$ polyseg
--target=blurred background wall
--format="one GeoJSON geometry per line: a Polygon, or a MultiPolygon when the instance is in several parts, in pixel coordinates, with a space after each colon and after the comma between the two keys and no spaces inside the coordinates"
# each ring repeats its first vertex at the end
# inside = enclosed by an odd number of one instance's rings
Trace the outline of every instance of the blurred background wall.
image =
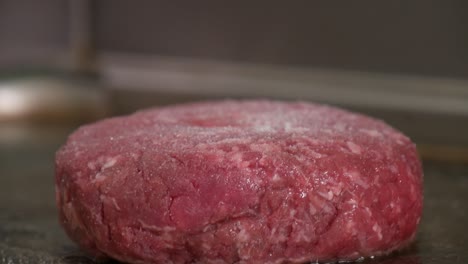
{"type": "Polygon", "coordinates": [[[96,1],[97,46],[99,50],[129,51],[234,61],[360,70],[462,77],[468,77],[468,3],[464,1],[434,1],[430,0],[402,1],[231,1],[138,1],[130,7],[127,1],[96,1]]]}
{"type": "MultiPolygon", "coordinates": [[[[464,1],[443,1],[427,0],[405,1],[262,1],[160,1],[142,0],[129,2],[124,0],[91,1],[92,6],[94,44],[98,52],[127,52],[242,62],[369,71],[464,78],[468,78],[468,3],[464,1]]],[[[28,63],[61,64],[67,61],[66,52],[69,45],[69,28],[70,2],[58,0],[0,0],[0,66],[28,63]]]]}
{"type": "Polygon", "coordinates": [[[51,66],[56,67],[64,64],[66,60],[68,45],[68,16],[67,1],[55,0],[44,0],[40,1],[28,0],[0,0],[0,69],[5,70],[20,66],[51,66]]]}

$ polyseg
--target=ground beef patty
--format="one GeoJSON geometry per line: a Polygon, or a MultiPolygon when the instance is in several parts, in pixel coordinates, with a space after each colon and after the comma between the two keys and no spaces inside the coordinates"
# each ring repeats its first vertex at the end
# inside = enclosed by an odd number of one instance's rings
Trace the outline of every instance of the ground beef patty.
{"type": "Polygon", "coordinates": [[[132,263],[270,263],[314,261],[351,260],[364,256],[380,255],[403,247],[414,238],[422,207],[422,171],[414,144],[404,135],[380,121],[361,115],[322,105],[265,101],[222,101],[181,105],[146,110],[127,116],[108,119],[82,127],[72,134],[56,156],[56,190],[61,222],[70,237],[85,250],[96,256],[105,256],[132,263]]]}

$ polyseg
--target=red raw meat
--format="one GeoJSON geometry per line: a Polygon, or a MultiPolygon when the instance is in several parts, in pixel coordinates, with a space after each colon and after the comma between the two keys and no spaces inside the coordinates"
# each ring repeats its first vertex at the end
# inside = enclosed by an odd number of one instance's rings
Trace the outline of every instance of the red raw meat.
{"type": "Polygon", "coordinates": [[[70,237],[85,250],[97,257],[109,257],[129,263],[269,263],[349,260],[388,253],[405,246],[414,238],[422,209],[422,170],[414,144],[404,135],[380,121],[358,114],[318,104],[265,101],[222,101],[181,105],[146,110],[127,116],[108,119],[82,127],[72,134],[56,156],[56,193],[61,222],[70,237]]]}

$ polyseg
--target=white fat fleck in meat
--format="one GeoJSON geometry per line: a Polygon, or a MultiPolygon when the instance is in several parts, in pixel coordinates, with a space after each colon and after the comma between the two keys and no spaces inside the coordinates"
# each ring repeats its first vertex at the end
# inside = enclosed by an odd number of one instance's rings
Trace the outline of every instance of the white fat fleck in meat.
{"type": "Polygon", "coordinates": [[[300,196],[302,198],[303,198],[307,197],[307,193],[303,191],[301,191],[300,196]]]}
{"type": "Polygon", "coordinates": [[[95,170],[96,168],[95,163],[93,162],[88,162],[87,165],[88,168],[92,170],[95,170]]]}
{"type": "Polygon", "coordinates": [[[354,221],[347,221],[345,229],[347,230],[347,233],[349,233],[353,235],[357,234],[357,232],[356,225],[354,221]]]}
{"type": "Polygon", "coordinates": [[[283,242],[288,240],[288,236],[283,231],[285,231],[281,229],[281,226],[279,230],[276,226],[272,228],[270,234],[270,241],[273,242],[283,242]]]}
{"type": "Polygon", "coordinates": [[[212,226],[211,225],[207,225],[203,228],[203,232],[206,232],[212,228],[212,226]]]}
{"type": "Polygon", "coordinates": [[[350,151],[355,154],[360,155],[362,152],[362,148],[358,145],[355,143],[351,141],[347,141],[346,144],[350,151]]]}
{"type": "Polygon", "coordinates": [[[358,202],[354,199],[351,198],[351,199],[346,202],[347,203],[351,205],[353,210],[355,210],[358,206],[358,202]]]}
{"type": "Polygon", "coordinates": [[[412,172],[411,168],[408,166],[406,169],[407,173],[411,178],[415,178],[414,174],[412,172]]]}
{"type": "Polygon", "coordinates": [[[332,200],[334,196],[333,192],[332,191],[324,192],[318,191],[317,193],[322,197],[326,199],[327,200],[332,200]]]}
{"type": "Polygon", "coordinates": [[[360,131],[364,133],[369,136],[374,137],[381,137],[382,135],[381,133],[376,130],[366,129],[361,129],[360,131]]]}
{"type": "Polygon", "coordinates": [[[110,168],[116,164],[117,160],[117,158],[115,157],[111,157],[106,160],[106,161],[103,165],[101,169],[102,171],[106,169],[110,168]]]}
{"type": "Polygon", "coordinates": [[[245,168],[249,167],[250,163],[249,161],[243,161],[241,162],[239,167],[241,168],[245,168]]]}
{"type": "Polygon", "coordinates": [[[300,229],[300,230],[296,235],[294,238],[294,241],[297,242],[307,242],[307,243],[311,241],[311,236],[304,231],[304,229],[300,229]]]}
{"type": "Polygon", "coordinates": [[[138,221],[143,229],[160,232],[166,232],[164,233],[170,232],[176,230],[176,228],[174,227],[169,226],[165,226],[159,227],[160,226],[151,225],[146,223],[140,219],[138,221]]]}
{"type": "Polygon", "coordinates": [[[402,145],[406,144],[405,143],[403,140],[399,139],[396,140],[397,144],[402,145]]]}
{"type": "Polygon", "coordinates": [[[294,218],[294,216],[295,216],[297,211],[295,209],[291,209],[289,213],[290,218],[294,218]]]}
{"type": "Polygon", "coordinates": [[[80,150],[76,151],[74,155],[75,157],[76,158],[80,157],[83,152],[84,151],[78,151],[80,150]]]}
{"type": "Polygon", "coordinates": [[[345,176],[349,177],[352,181],[352,182],[357,184],[365,189],[369,188],[369,186],[367,182],[363,180],[361,174],[357,171],[347,171],[346,173],[345,171],[345,176]]]}
{"type": "MultiPolygon", "coordinates": [[[[104,180],[105,178],[103,174],[104,171],[112,167],[117,163],[118,157],[107,157],[97,173],[96,174],[94,179],[93,182],[100,182],[104,180]]],[[[97,167],[96,164],[101,163],[104,158],[99,158],[97,162],[92,162],[88,163],[88,167],[92,167],[96,168],[97,167]]]]}
{"type": "Polygon", "coordinates": [[[275,182],[279,182],[281,180],[281,176],[280,178],[279,174],[275,173],[272,178],[272,181],[275,182]]]}
{"type": "Polygon", "coordinates": [[[116,199],[115,198],[111,198],[111,200],[115,208],[119,211],[121,210],[121,209],[117,203],[116,199]]]}
{"type": "Polygon", "coordinates": [[[262,183],[262,181],[261,179],[257,177],[258,178],[249,178],[245,179],[245,183],[244,187],[246,187],[252,190],[257,190],[262,183]]]}
{"type": "Polygon", "coordinates": [[[207,250],[211,250],[211,247],[209,243],[202,243],[202,245],[201,245],[203,249],[209,251],[207,250]]]}
{"type": "Polygon", "coordinates": [[[238,167],[240,167],[242,162],[243,162],[243,157],[242,153],[236,153],[230,157],[230,160],[234,163],[238,165],[238,167]]]}
{"type": "Polygon", "coordinates": [[[95,176],[94,180],[92,181],[95,182],[102,182],[105,178],[101,172],[98,172],[95,176]]]}
{"type": "Polygon", "coordinates": [[[240,232],[238,233],[237,238],[238,242],[243,243],[248,242],[250,239],[250,235],[245,229],[241,228],[240,232]]]}
{"type": "Polygon", "coordinates": [[[338,185],[330,186],[330,189],[333,195],[336,196],[340,195],[343,189],[343,183],[341,182],[339,182],[338,185]]]}
{"type": "Polygon", "coordinates": [[[318,159],[322,157],[322,154],[319,153],[312,150],[311,150],[307,152],[309,153],[308,154],[312,157],[318,159]]]}
{"type": "Polygon", "coordinates": [[[324,204],[324,206],[322,208],[323,211],[327,213],[332,213],[333,211],[333,207],[327,204],[324,204]]]}
{"type": "Polygon", "coordinates": [[[375,223],[372,228],[375,233],[376,231],[377,236],[379,240],[382,240],[383,237],[381,232],[382,230],[380,226],[381,225],[379,225],[376,223],[375,223]]]}
{"type": "Polygon", "coordinates": [[[393,173],[397,173],[398,171],[397,167],[396,166],[392,164],[392,165],[389,166],[391,172],[393,173]]]}
{"type": "Polygon", "coordinates": [[[100,199],[103,204],[105,203],[113,205],[113,206],[116,210],[120,211],[121,209],[116,200],[114,197],[110,197],[105,195],[100,195],[100,199]]]}

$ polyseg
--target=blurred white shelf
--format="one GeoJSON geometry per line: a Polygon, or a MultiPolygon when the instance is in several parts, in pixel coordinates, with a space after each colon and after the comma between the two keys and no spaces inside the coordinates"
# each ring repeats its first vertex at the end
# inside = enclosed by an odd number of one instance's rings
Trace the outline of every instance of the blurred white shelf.
{"type": "Polygon", "coordinates": [[[430,77],[410,76],[361,72],[298,68],[279,66],[242,64],[180,58],[173,58],[133,54],[105,53],[99,57],[99,66],[104,82],[113,89],[137,89],[149,91],[169,92],[232,97],[262,97],[299,100],[308,100],[349,106],[370,107],[381,109],[393,109],[445,114],[468,115],[468,80],[460,80],[430,77]]]}

